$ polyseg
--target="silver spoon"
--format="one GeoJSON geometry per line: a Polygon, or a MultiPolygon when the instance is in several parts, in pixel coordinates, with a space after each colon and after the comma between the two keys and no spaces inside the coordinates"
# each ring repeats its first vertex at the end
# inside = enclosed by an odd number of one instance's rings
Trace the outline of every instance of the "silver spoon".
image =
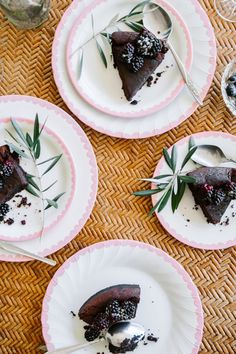
{"type": "Polygon", "coordinates": [[[203,166],[210,167],[215,167],[221,164],[221,163],[230,162],[235,162],[236,164],[236,160],[226,157],[226,156],[222,150],[217,146],[213,145],[209,145],[205,144],[207,145],[199,145],[198,148],[194,154],[193,153],[192,160],[195,162],[203,166]]]}
{"type": "Polygon", "coordinates": [[[68,354],[72,353],[77,350],[82,349],[105,340],[111,344],[115,347],[120,348],[122,343],[125,341],[131,342],[137,345],[140,341],[144,339],[145,335],[145,331],[144,327],[138,324],[131,322],[127,321],[123,321],[117,323],[110,327],[103,337],[92,342],[87,343],[82,345],[76,345],[59,349],[45,353],[46,354],[68,354]]]}
{"type": "Polygon", "coordinates": [[[203,105],[203,102],[197,88],[196,87],[188,72],[187,72],[183,63],[170,41],[170,37],[173,31],[173,25],[170,17],[168,13],[162,7],[158,5],[158,6],[154,12],[150,12],[150,10],[155,5],[150,4],[146,6],[149,10],[144,18],[144,23],[146,28],[151,27],[149,25],[153,23],[152,29],[156,27],[155,25],[158,18],[158,28],[160,32],[158,38],[162,39],[167,41],[167,45],[172,53],[180,71],[187,86],[192,95],[199,105],[203,105]],[[152,22],[155,15],[155,24],[152,22]]]}
{"type": "Polygon", "coordinates": [[[16,246],[13,244],[3,241],[0,240],[0,249],[2,249],[12,254],[25,256],[31,259],[37,260],[52,266],[54,266],[56,265],[56,261],[53,260],[45,257],[43,257],[33,253],[21,248],[16,246]]]}

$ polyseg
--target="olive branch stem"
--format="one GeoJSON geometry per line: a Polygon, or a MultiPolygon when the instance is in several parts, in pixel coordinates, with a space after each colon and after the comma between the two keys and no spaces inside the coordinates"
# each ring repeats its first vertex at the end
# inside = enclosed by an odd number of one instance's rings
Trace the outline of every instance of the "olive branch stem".
{"type": "Polygon", "coordinates": [[[166,163],[172,171],[172,174],[159,175],[159,176],[152,178],[147,178],[141,179],[142,181],[149,182],[157,186],[156,188],[134,192],[133,195],[138,196],[151,196],[161,192],[163,192],[162,196],[159,199],[150,211],[149,215],[152,215],[156,210],[160,213],[165,207],[170,199],[171,197],[171,205],[173,213],[177,210],[180,203],[182,199],[187,185],[195,182],[195,178],[187,175],[188,171],[182,171],[191,158],[197,149],[197,147],[192,137],[189,141],[188,153],[183,160],[180,168],[176,172],[177,162],[177,149],[175,145],[172,148],[170,155],[166,148],[163,149],[163,155],[166,163]]]}
{"type": "Polygon", "coordinates": [[[110,21],[101,31],[95,32],[94,27],[94,20],[93,15],[91,16],[92,30],[92,36],[88,39],[81,45],[74,50],[70,55],[70,59],[79,51],[79,69],[78,71],[80,79],[82,73],[84,52],[83,50],[86,45],[92,41],[96,42],[97,49],[101,59],[103,63],[106,68],[108,67],[108,61],[103,47],[99,43],[99,37],[105,40],[107,44],[109,44],[111,50],[111,35],[108,31],[109,29],[116,28],[119,30],[119,24],[124,24],[131,28],[133,31],[138,32],[144,28],[143,20],[145,15],[156,11],[159,6],[149,0],[145,0],[133,7],[128,14],[121,17],[117,13],[110,21]],[[149,10],[145,11],[144,10],[146,6],[149,6],[149,10]]]}
{"type": "Polygon", "coordinates": [[[38,113],[36,115],[34,123],[33,135],[31,136],[29,132],[24,133],[22,129],[15,119],[11,119],[11,124],[17,136],[13,135],[10,131],[6,129],[6,131],[9,136],[14,142],[5,141],[8,145],[11,151],[13,151],[23,158],[29,159],[32,161],[34,170],[34,176],[26,172],[26,176],[28,183],[27,187],[25,188],[27,192],[40,199],[41,205],[41,225],[40,238],[43,234],[45,221],[45,211],[51,207],[58,208],[58,204],[57,202],[65,193],[61,193],[52,199],[46,199],[45,192],[52,188],[57,182],[57,180],[47,187],[48,188],[43,189],[42,184],[42,178],[51,170],[52,170],[61,158],[62,154],[52,157],[42,162],[38,162],[41,155],[41,143],[40,138],[46,124],[47,118],[40,129],[38,113]],[[41,175],[38,166],[48,164],[50,161],[50,164],[41,175]],[[45,207],[45,202],[48,204],[45,207]]]}

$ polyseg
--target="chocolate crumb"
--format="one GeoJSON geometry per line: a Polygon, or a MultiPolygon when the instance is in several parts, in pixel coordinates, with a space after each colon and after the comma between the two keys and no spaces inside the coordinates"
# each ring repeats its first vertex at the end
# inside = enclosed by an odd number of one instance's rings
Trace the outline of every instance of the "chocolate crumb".
{"type": "Polygon", "coordinates": [[[138,103],[138,101],[136,100],[134,100],[129,104],[133,105],[137,105],[138,103]]]}
{"type": "Polygon", "coordinates": [[[147,338],[147,340],[153,342],[157,342],[159,338],[152,335],[148,335],[147,338]]]}
{"type": "Polygon", "coordinates": [[[72,311],[69,312],[71,313],[73,317],[76,317],[76,314],[72,311]]]}
{"type": "Polygon", "coordinates": [[[5,221],[4,222],[5,224],[12,225],[14,222],[15,221],[11,218],[10,218],[5,221]]]}
{"type": "Polygon", "coordinates": [[[149,76],[149,78],[147,80],[147,87],[151,87],[153,82],[154,78],[153,76],[149,76]]]}
{"type": "Polygon", "coordinates": [[[21,201],[20,202],[17,207],[20,208],[22,206],[26,206],[30,207],[31,205],[31,203],[28,203],[28,201],[27,197],[22,197],[21,201]]]}
{"type": "Polygon", "coordinates": [[[159,79],[161,77],[164,72],[165,71],[157,73],[156,74],[156,75],[159,79]]]}

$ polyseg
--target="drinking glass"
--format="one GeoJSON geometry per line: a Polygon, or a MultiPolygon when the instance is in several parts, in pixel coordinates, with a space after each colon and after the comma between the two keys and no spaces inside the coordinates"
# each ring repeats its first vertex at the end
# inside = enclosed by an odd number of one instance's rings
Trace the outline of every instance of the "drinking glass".
{"type": "Polygon", "coordinates": [[[219,16],[221,16],[224,20],[232,22],[236,22],[236,0],[214,0],[216,10],[219,16]]]}
{"type": "Polygon", "coordinates": [[[48,14],[50,9],[50,0],[0,0],[0,8],[5,14],[9,21],[19,28],[26,29],[38,27],[40,25],[48,18],[48,14]]]}

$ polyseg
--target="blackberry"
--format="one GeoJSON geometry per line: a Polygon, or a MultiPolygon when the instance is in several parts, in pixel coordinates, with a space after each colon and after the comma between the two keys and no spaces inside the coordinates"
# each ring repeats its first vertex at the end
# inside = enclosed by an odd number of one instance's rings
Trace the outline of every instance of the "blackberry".
{"type": "Polygon", "coordinates": [[[136,313],[136,304],[134,302],[127,300],[126,302],[125,300],[122,306],[122,308],[126,317],[127,317],[127,320],[133,319],[135,317],[136,313]]]}
{"type": "Polygon", "coordinates": [[[101,313],[97,315],[95,319],[93,325],[101,331],[103,330],[107,330],[109,328],[110,324],[110,322],[107,314],[103,313],[101,313]]]}
{"type": "Polygon", "coordinates": [[[10,209],[8,204],[4,203],[0,205],[0,214],[1,216],[5,216],[9,211],[10,209]]]}
{"type": "Polygon", "coordinates": [[[206,203],[211,203],[212,201],[213,196],[214,192],[214,187],[212,185],[204,184],[200,189],[201,195],[203,199],[206,203]]]}
{"type": "Polygon", "coordinates": [[[112,300],[106,307],[106,313],[109,315],[114,313],[118,313],[119,312],[121,307],[120,308],[120,304],[118,300],[112,300]]]}
{"type": "Polygon", "coordinates": [[[236,183],[232,182],[230,183],[228,183],[225,188],[226,191],[228,196],[229,196],[233,199],[236,199],[236,183]]]}
{"type": "Polygon", "coordinates": [[[225,192],[221,189],[216,189],[218,190],[214,190],[212,197],[212,201],[215,205],[219,205],[225,198],[226,196],[225,192]]]}
{"type": "Polygon", "coordinates": [[[128,43],[125,47],[121,55],[121,57],[122,61],[128,64],[130,64],[134,56],[135,49],[133,45],[130,43],[128,43]]]}
{"type": "Polygon", "coordinates": [[[99,338],[100,333],[99,329],[96,327],[92,325],[90,326],[88,326],[87,330],[86,330],[84,335],[86,340],[90,342],[95,340],[98,336],[99,338]]]}
{"type": "Polygon", "coordinates": [[[6,161],[5,163],[0,166],[0,174],[5,177],[10,177],[12,174],[14,170],[13,164],[9,161],[6,161]]]}
{"type": "Polygon", "coordinates": [[[0,190],[4,188],[4,183],[3,179],[0,178],[0,190]]]}
{"type": "Polygon", "coordinates": [[[231,83],[236,83],[236,74],[233,75],[228,78],[228,82],[231,83]]]}
{"type": "Polygon", "coordinates": [[[137,72],[143,67],[144,63],[144,58],[140,56],[134,56],[132,60],[130,66],[131,70],[135,73],[137,72]]]}
{"type": "Polygon", "coordinates": [[[236,97],[236,88],[235,84],[231,83],[229,84],[228,84],[226,88],[226,92],[229,97],[236,97]]]}
{"type": "Polygon", "coordinates": [[[162,41],[158,39],[153,35],[152,34],[147,32],[143,32],[138,38],[136,44],[138,54],[141,55],[149,57],[154,57],[158,54],[157,53],[162,51],[162,46],[163,48],[162,41]]]}

